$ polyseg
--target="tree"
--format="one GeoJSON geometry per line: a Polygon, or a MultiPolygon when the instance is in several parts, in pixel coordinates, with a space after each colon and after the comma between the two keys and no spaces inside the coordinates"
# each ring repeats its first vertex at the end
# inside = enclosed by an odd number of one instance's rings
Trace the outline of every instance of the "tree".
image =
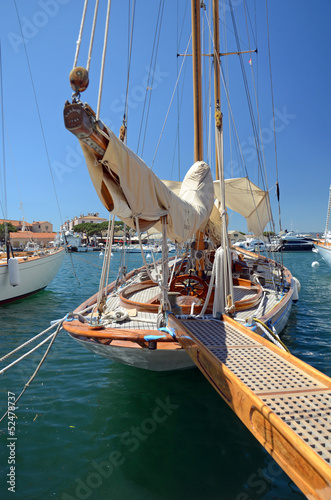
{"type": "MultiPolygon", "coordinates": [[[[105,222],[99,223],[84,223],[74,226],[74,230],[75,232],[79,232],[86,233],[88,236],[99,235],[101,236],[101,232],[107,230],[108,226],[108,222],[106,220],[105,222]]],[[[124,225],[122,221],[115,221],[115,227],[118,229],[123,229],[124,225]]]]}
{"type": "MultiPolygon", "coordinates": [[[[7,229],[8,233],[11,232],[18,232],[17,227],[13,226],[9,221],[7,224],[7,229]]],[[[0,225],[0,239],[2,239],[2,241],[5,237],[5,223],[1,224],[0,225]]]]}

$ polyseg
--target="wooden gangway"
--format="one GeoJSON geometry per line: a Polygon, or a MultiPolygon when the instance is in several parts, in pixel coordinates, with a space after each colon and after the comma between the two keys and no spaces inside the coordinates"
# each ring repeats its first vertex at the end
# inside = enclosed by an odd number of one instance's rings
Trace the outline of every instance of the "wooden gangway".
{"type": "Polygon", "coordinates": [[[292,355],[280,349],[226,316],[219,320],[198,320],[192,319],[180,320],[170,313],[168,325],[175,329],[177,339],[184,348],[207,379],[257,439],[309,499],[331,500],[331,379],[292,355]]]}

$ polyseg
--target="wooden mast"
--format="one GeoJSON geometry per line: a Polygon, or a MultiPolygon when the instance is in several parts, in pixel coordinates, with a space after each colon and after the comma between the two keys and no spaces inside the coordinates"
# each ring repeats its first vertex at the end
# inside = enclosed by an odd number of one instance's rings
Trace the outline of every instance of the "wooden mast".
{"type": "MultiPolygon", "coordinates": [[[[201,46],[200,23],[200,0],[191,0],[192,32],[192,41],[193,85],[194,125],[194,160],[195,162],[203,160],[203,127],[202,104],[202,83],[201,60],[201,46]]],[[[195,247],[196,251],[201,253],[204,249],[204,233],[200,231],[197,231],[196,236],[196,243],[195,247]]],[[[198,276],[202,276],[204,269],[204,258],[196,258],[196,268],[198,276]]]]}
{"type": "Polygon", "coordinates": [[[203,129],[202,106],[202,87],[201,64],[201,50],[200,27],[200,0],[191,0],[192,30],[192,51],[193,73],[193,83],[194,117],[194,161],[203,160],[203,129]]]}

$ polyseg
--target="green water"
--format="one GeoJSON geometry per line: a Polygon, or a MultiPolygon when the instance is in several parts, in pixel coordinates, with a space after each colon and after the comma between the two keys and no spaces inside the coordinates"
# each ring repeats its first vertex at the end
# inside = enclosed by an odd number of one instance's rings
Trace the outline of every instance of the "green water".
{"type": "MultiPolygon", "coordinates": [[[[117,364],[91,354],[71,340],[65,332],[61,332],[39,374],[23,396],[15,413],[15,493],[8,491],[9,456],[7,418],[1,424],[0,477],[0,499],[28,499],[173,500],[186,499],[195,500],[304,499],[300,491],[258,443],[197,369],[173,373],[151,373],[117,364]]],[[[30,298],[0,307],[1,355],[50,325],[50,321],[61,318],[95,292],[98,285],[101,263],[98,253],[67,256],[57,276],[46,290],[30,298]],[[71,271],[71,257],[80,285],[71,271]]],[[[311,263],[320,258],[314,253],[284,254],[284,261],[302,284],[299,302],[295,305],[283,338],[292,353],[330,376],[331,372],[331,326],[331,270],[321,261],[320,267],[312,268],[311,263]]],[[[1,415],[6,410],[8,391],[18,395],[39,361],[42,353],[38,351],[30,360],[26,360],[1,377],[1,415]]],[[[119,256],[115,254],[112,265],[115,275],[119,265],[119,256]]],[[[140,262],[140,256],[131,256],[131,267],[140,262]]]]}

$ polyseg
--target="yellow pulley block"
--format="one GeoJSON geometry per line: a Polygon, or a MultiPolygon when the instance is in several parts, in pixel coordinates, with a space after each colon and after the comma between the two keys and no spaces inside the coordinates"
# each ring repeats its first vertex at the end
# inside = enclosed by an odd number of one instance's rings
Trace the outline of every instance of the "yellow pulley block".
{"type": "Polygon", "coordinates": [[[120,128],[120,130],[119,139],[123,142],[125,138],[126,130],[125,124],[124,126],[123,124],[120,128]]]}
{"type": "Polygon", "coordinates": [[[69,77],[71,88],[76,92],[81,92],[85,91],[88,86],[89,82],[89,80],[88,71],[83,67],[74,67],[70,73],[69,77]]]}
{"type": "Polygon", "coordinates": [[[221,127],[222,125],[222,114],[218,109],[215,113],[215,117],[216,127],[221,127]]]}

